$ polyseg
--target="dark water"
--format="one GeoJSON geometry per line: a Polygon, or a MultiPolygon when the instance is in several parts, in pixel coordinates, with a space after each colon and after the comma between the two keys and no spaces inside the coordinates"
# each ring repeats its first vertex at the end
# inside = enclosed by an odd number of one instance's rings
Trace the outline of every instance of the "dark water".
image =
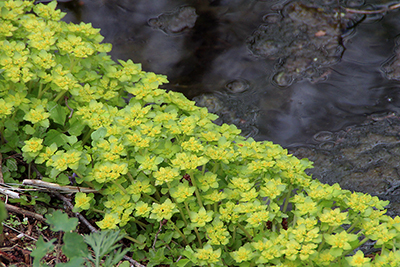
{"type": "MultiPolygon", "coordinates": [[[[75,22],[91,22],[95,28],[100,28],[105,41],[113,44],[112,56],[116,59],[131,59],[142,64],[144,70],[168,75],[170,83],[165,89],[180,91],[190,98],[206,93],[210,94],[217,92],[227,95],[229,99],[241,100],[245,105],[232,105],[227,101],[228,108],[237,109],[245,108],[244,112],[235,112],[244,122],[247,110],[256,110],[254,125],[259,130],[254,138],[258,140],[270,140],[285,146],[295,146],[311,142],[314,135],[321,131],[337,131],[350,125],[361,124],[371,113],[398,112],[400,107],[399,83],[386,79],[381,65],[391,58],[396,42],[396,37],[400,32],[400,20],[399,11],[395,10],[383,15],[369,16],[346,33],[343,42],[345,49],[340,62],[327,68],[329,72],[326,80],[313,83],[306,79],[298,81],[286,87],[279,87],[271,81],[276,61],[256,56],[249,50],[246,41],[259,26],[280,15],[280,9],[286,1],[217,0],[213,1],[197,0],[139,0],[135,1],[123,0],[83,0],[78,2],[66,4],[62,8],[69,13],[64,19],[75,22]],[[181,29],[174,24],[168,29],[159,29],[155,27],[154,19],[164,20],[162,16],[185,6],[194,8],[197,16],[193,25],[189,23],[181,29]],[[230,91],[230,83],[243,80],[249,88],[242,92],[230,91]]],[[[381,4],[386,1],[367,1],[361,8],[381,4]]],[[[191,19],[189,10],[186,15],[191,19]]],[[[358,4],[363,1],[352,1],[358,4]]]]}

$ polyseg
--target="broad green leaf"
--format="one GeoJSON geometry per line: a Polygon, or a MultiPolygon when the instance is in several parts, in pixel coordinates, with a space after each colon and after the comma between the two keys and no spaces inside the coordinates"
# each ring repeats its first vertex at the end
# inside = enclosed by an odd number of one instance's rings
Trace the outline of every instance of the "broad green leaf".
{"type": "Polygon", "coordinates": [[[45,146],[49,146],[54,143],[59,147],[61,147],[67,144],[68,143],[71,145],[75,144],[78,141],[76,136],[68,136],[56,130],[52,129],[47,132],[46,137],[44,141],[45,146]]]}
{"type": "Polygon", "coordinates": [[[18,123],[14,120],[7,120],[4,124],[5,128],[9,130],[9,131],[16,132],[19,130],[18,125],[18,123]]]}
{"type": "Polygon", "coordinates": [[[64,244],[62,248],[63,253],[70,259],[72,259],[78,257],[87,257],[88,253],[88,249],[87,245],[84,241],[84,238],[80,235],[76,233],[72,232],[69,232],[65,233],[63,238],[64,244]]]}
{"type": "Polygon", "coordinates": [[[56,239],[55,238],[49,241],[50,242],[45,242],[42,236],[39,236],[38,240],[36,243],[36,249],[33,250],[30,255],[34,258],[33,266],[35,267],[40,266],[40,261],[48,252],[54,248],[54,246],[53,244],[56,239]]]}
{"type": "Polygon", "coordinates": [[[93,140],[99,140],[105,137],[107,132],[107,129],[104,127],[102,127],[98,129],[91,134],[92,141],[93,140]]]}
{"type": "Polygon", "coordinates": [[[61,124],[59,125],[64,125],[66,120],[67,114],[65,107],[64,107],[59,104],[55,102],[52,101],[47,104],[47,110],[48,110],[50,114],[50,118],[56,123],[61,124]]]}
{"type": "Polygon", "coordinates": [[[75,115],[75,117],[73,116],[68,122],[69,127],[68,128],[68,133],[72,136],[79,136],[81,135],[83,131],[86,126],[82,121],[77,119],[75,115]]]}
{"type": "Polygon", "coordinates": [[[69,218],[68,215],[59,210],[58,210],[50,214],[48,214],[45,216],[47,220],[47,223],[51,225],[51,229],[54,231],[60,231],[69,232],[75,230],[77,225],[78,225],[78,219],[76,218],[69,218]]]}
{"type": "Polygon", "coordinates": [[[191,261],[188,259],[182,259],[177,262],[177,266],[180,267],[191,266],[191,261]]]}
{"type": "Polygon", "coordinates": [[[69,262],[65,263],[59,263],[54,266],[57,267],[71,267],[84,266],[86,265],[82,265],[87,261],[83,258],[72,258],[69,262]]]}

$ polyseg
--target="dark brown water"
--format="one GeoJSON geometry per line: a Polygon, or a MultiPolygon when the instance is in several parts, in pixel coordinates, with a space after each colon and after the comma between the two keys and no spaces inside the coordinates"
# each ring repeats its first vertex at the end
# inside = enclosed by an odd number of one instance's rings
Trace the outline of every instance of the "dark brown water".
{"type": "MultiPolygon", "coordinates": [[[[180,91],[190,98],[198,97],[206,93],[210,96],[226,97],[225,101],[216,104],[225,106],[218,109],[233,114],[229,116],[232,120],[257,130],[251,132],[256,140],[270,140],[285,146],[294,146],[312,142],[312,137],[320,131],[337,131],[347,126],[361,123],[372,113],[399,112],[400,102],[399,93],[400,87],[398,82],[388,80],[382,70],[382,65],[392,56],[396,41],[395,37],[400,33],[400,21],[399,10],[392,11],[387,14],[369,16],[353,28],[343,32],[344,53],[340,61],[327,67],[327,78],[313,83],[309,79],[297,80],[285,87],[274,84],[272,77],[276,71],[277,61],[253,54],[247,44],[249,37],[263,24],[274,22],[283,16],[281,10],[287,1],[218,0],[214,1],[154,0],[131,1],[127,0],[83,0],[78,4],[63,7],[68,13],[66,20],[76,22],[91,22],[105,37],[105,41],[113,44],[112,56],[116,59],[131,59],[142,64],[144,70],[168,75],[170,82],[166,89],[180,91]],[[164,22],[175,15],[175,22],[164,22]],[[185,6],[185,12],[176,15],[185,6]],[[232,89],[232,84],[240,86],[232,89]],[[242,81],[246,86],[240,87],[242,81]]],[[[343,5],[352,3],[355,8],[377,7],[386,1],[340,1],[343,5]]],[[[337,1],[321,1],[333,6],[337,1]]]]}

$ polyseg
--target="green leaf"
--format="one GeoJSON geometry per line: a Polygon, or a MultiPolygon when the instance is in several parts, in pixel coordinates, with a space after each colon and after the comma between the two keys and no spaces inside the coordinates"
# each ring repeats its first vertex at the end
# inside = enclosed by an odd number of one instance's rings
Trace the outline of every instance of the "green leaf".
{"type": "Polygon", "coordinates": [[[55,238],[49,241],[50,242],[45,242],[42,236],[39,236],[38,240],[36,243],[36,249],[33,250],[30,255],[34,258],[33,266],[36,267],[40,266],[40,260],[49,252],[47,251],[53,250],[54,246],[53,244],[56,240],[55,238]]]}
{"type": "Polygon", "coordinates": [[[165,247],[161,247],[163,248],[159,248],[155,253],[154,250],[150,250],[149,253],[150,254],[149,261],[147,265],[148,267],[152,267],[153,266],[158,265],[161,263],[167,263],[167,259],[164,252],[165,247]]]}
{"type": "Polygon", "coordinates": [[[107,132],[107,129],[104,127],[102,127],[98,129],[91,134],[92,141],[93,140],[99,140],[105,137],[107,132]]]}
{"type": "Polygon", "coordinates": [[[69,232],[75,230],[77,225],[78,225],[78,219],[76,218],[69,218],[68,215],[59,210],[58,210],[50,214],[48,214],[45,216],[47,220],[47,223],[51,225],[51,229],[54,231],[60,231],[69,232]]]}
{"type": "Polygon", "coordinates": [[[86,126],[82,121],[77,119],[76,117],[77,116],[73,117],[68,121],[68,133],[72,136],[79,136],[81,135],[83,131],[86,126]]]}
{"type": "Polygon", "coordinates": [[[66,120],[67,112],[65,111],[65,107],[63,107],[59,104],[53,101],[52,101],[47,104],[47,110],[48,110],[50,114],[50,118],[56,123],[61,124],[59,125],[64,125],[66,120]]]}
{"type": "Polygon", "coordinates": [[[12,171],[17,171],[18,169],[17,161],[13,158],[10,158],[6,160],[6,165],[9,170],[9,171],[14,172],[12,171]]]}
{"type": "Polygon", "coordinates": [[[63,185],[68,185],[70,184],[70,180],[68,176],[63,173],[62,173],[56,177],[58,178],[56,179],[58,184],[63,185]]]}
{"type": "Polygon", "coordinates": [[[191,261],[188,259],[182,259],[178,261],[177,266],[180,267],[191,266],[191,261]]]}
{"type": "Polygon", "coordinates": [[[8,131],[17,132],[19,130],[18,125],[18,123],[14,120],[7,120],[4,125],[6,129],[10,130],[8,131]]]}
{"type": "Polygon", "coordinates": [[[120,244],[114,244],[123,238],[123,234],[121,236],[119,231],[104,230],[103,231],[84,236],[84,239],[87,244],[91,246],[95,255],[96,260],[101,258],[107,254],[111,252],[121,246],[120,244]]]}
{"type": "Polygon", "coordinates": [[[62,248],[63,253],[70,259],[72,259],[78,257],[82,258],[83,257],[87,257],[88,253],[88,249],[87,245],[84,241],[84,238],[80,235],[76,233],[72,232],[69,232],[65,233],[63,238],[64,244],[62,248]]]}
{"type": "Polygon", "coordinates": [[[87,261],[86,260],[85,258],[72,258],[69,262],[65,263],[58,263],[54,266],[57,267],[71,267],[82,266],[86,266],[83,264],[87,261]]]}
{"type": "Polygon", "coordinates": [[[33,135],[35,133],[35,129],[30,125],[28,124],[23,127],[23,131],[28,135],[33,135]]]}
{"type": "Polygon", "coordinates": [[[65,146],[68,142],[71,145],[75,144],[77,141],[77,137],[75,136],[68,136],[56,130],[52,129],[48,131],[44,140],[44,144],[47,146],[49,146],[53,144],[54,143],[59,147],[65,146]]]}

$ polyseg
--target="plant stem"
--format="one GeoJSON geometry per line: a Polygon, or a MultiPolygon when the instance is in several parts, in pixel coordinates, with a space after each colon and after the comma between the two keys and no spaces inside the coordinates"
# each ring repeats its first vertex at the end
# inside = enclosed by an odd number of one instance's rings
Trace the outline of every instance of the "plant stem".
{"type": "Polygon", "coordinates": [[[250,234],[241,224],[237,224],[240,229],[244,232],[246,236],[249,240],[250,242],[253,238],[250,234]]]}
{"type": "Polygon", "coordinates": [[[82,140],[82,146],[84,146],[88,140],[91,136],[91,135],[94,131],[94,129],[90,129],[90,131],[88,131],[82,140]]]}
{"type": "Polygon", "coordinates": [[[170,221],[172,224],[174,228],[180,235],[182,237],[185,244],[186,245],[188,245],[188,243],[185,236],[175,224],[175,223],[170,220],[170,221]]]}
{"type": "Polygon", "coordinates": [[[133,184],[134,180],[134,179],[131,173],[130,173],[128,170],[127,175],[129,179],[133,184]]]}
{"type": "Polygon", "coordinates": [[[94,208],[89,208],[93,211],[99,213],[105,214],[105,211],[94,208]]]}
{"type": "MultiPolygon", "coordinates": [[[[188,224],[188,223],[184,214],[182,210],[174,198],[172,198],[174,202],[178,208],[178,209],[180,212],[182,218],[187,228],[188,224]]],[[[169,183],[167,183],[168,188],[171,189],[171,187],[169,183]]],[[[186,206],[186,201],[185,204],[186,206]]]]}
{"type": "Polygon", "coordinates": [[[63,95],[64,97],[64,94],[68,91],[64,90],[62,91],[58,94],[54,100],[54,102],[58,102],[63,95]]]}
{"type": "Polygon", "coordinates": [[[346,232],[349,233],[356,227],[360,219],[360,215],[359,214],[352,224],[347,230],[346,232]]]}
{"type": "Polygon", "coordinates": [[[124,194],[128,195],[128,193],[124,187],[123,187],[118,183],[113,180],[112,183],[118,187],[120,190],[121,188],[121,190],[124,194]]]}
{"type": "Polygon", "coordinates": [[[198,203],[200,207],[204,207],[200,196],[200,193],[197,186],[193,175],[193,171],[189,171],[188,174],[190,175],[191,179],[191,181],[193,185],[195,188],[195,193],[198,203]]]}
{"type": "Polygon", "coordinates": [[[144,243],[142,243],[136,239],[131,237],[127,235],[123,237],[125,238],[140,245],[144,245],[144,243]]]}
{"type": "MultiPolygon", "coordinates": [[[[201,248],[203,247],[202,243],[197,227],[194,227],[195,232],[200,246],[201,248]]],[[[186,201],[184,202],[185,206],[186,210],[187,210],[188,214],[190,214],[190,210],[186,201]]]]}
{"type": "Polygon", "coordinates": [[[289,185],[288,192],[285,199],[285,202],[282,212],[285,213],[287,209],[288,203],[289,205],[289,200],[291,193],[292,189],[292,185],[289,185]]]}

